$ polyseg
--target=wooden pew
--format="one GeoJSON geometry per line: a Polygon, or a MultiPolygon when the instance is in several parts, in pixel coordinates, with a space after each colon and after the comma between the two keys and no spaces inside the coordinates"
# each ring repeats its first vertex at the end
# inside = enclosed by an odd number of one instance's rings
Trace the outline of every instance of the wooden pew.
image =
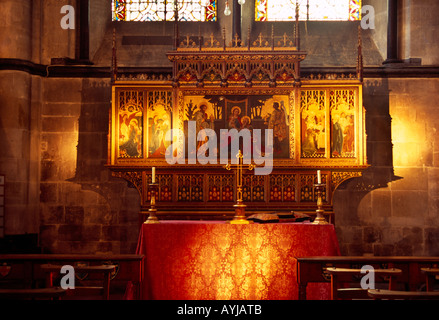
{"type": "MultiPolygon", "coordinates": [[[[325,270],[331,275],[331,300],[344,299],[368,299],[368,290],[357,287],[352,288],[341,288],[342,283],[351,282],[354,276],[361,277],[367,275],[360,269],[340,268],[330,267],[325,270]]],[[[396,287],[396,278],[402,274],[402,270],[393,268],[391,269],[375,269],[374,274],[375,278],[378,276],[388,278],[388,289],[391,290],[396,287]]]]}
{"type": "Polygon", "coordinates": [[[439,257],[405,256],[321,256],[319,257],[296,257],[297,269],[297,277],[299,296],[299,300],[306,300],[306,290],[308,283],[316,282],[318,283],[325,282],[329,283],[331,278],[326,269],[330,267],[345,268],[360,268],[366,265],[370,265],[376,269],[384,269],[393,268],[400,269],[402,273],[398,280],[398,284],[402,286],[407,291],[417,291],[421,285],[425,285],[425,275],[422,273],[421,268],[436,268],[439,264],[439,257]]]}
{"type": "MultiPolygon", "coordinates": [[[[79,264],[92,266],[107,264],[116,266],[115,270],[111,275],[112,284],[125,287],[128,282],[132,283],[134,290],[134,295],[137,299],[141,297],[141,283],[143,279],[144,259],[144,255],[130,254],[99,254],[95,255],[83,254],[0,254],[0,287],[7,288],[16,288],[21,289],[40,288],[45,285],[46,275],[40,266],[44,264],[63,265],[69,265],[74,266],[79,264]]],[[[89,277],[91,280],[96,279],[96,275],[90,273],[89,277]]]]}
{"type": "Polygon", "coordinates": [[[30,289],[0,289],[0,300],[48,300],[46,299],[53,300],[58,300],[66,294],[66,290],[58,287],[54,287],[52,288],[30,289]]]}
{"type": "Polygon", "coordinates": [[[430,292],[432,292],[434,289],[434,281],[439,275],[439,268],[421,268],[421,272],[426,275],[426,290],[430,292]]]}
{"type": "Polygon", "coordinates": [[[0,289],[0,300],[58,300],[66,294],[66,290],[61,288],[55,287],[53,288],[31,289],[0,289]]]}
{"type": "Polygon", "coordinates": [[[439,300],[439,292],[431,292],[407,291],[387,290],[373,289],[368,289],[368,296],[376,300],[439,300]]]}
{"type": "MultiPolygon", "coordinates": [[[[85,295],[89,294],[94,295],[100,295],[105,300],[109,300],[110,296],[110,289],[111,273],[115,271],[116,265],[94,265],[92,266],[75,266],[74,269],[75,273],[97,273],[102,275],[102,286],[74,286],[76,287],[68,292],[73,291],[78,295],[85,295]]],[[[47,279],[46,284],[48,288],[54,288],[54,280],[55,276],[59,275],[61,271],[62,267],[61,265],[44,264],[39,267],[47,274],[46,279],[47,279]]]]}

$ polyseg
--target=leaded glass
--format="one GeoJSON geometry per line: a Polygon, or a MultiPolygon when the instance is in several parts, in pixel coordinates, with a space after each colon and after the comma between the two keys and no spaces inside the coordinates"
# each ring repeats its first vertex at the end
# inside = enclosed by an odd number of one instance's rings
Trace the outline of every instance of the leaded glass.
{"type": "MultiPolygon", "coordinates": [[[[175,21],[175,12],[174,7],[176,3],[172,0],[112,0],[112,7],[113,21],[175,21]]],[[[216,21],[217,0],[209,0],[209,5],[205,6],[201,5],[201,0],[178,0],[178,21],[216,21]]]]}
{"type": "Polygon", "coordinates": [[[282,21],[295,20],[296,12],[296,2],[299,7],[299,20],[307,20],[322,21],[326,20],[343,21],[352,21],[361,19],[361,0],[277,0],[255,0],[255,21],[282,21]]]}

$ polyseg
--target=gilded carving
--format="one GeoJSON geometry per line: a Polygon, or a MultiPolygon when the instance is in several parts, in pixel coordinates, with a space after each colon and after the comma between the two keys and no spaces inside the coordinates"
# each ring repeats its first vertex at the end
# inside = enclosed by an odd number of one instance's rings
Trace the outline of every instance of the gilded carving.
{"type": "Polygon", "coordinates": [[[140,171],[112,171],[112,176],[116,177],[121,178],[132,184],[138,191],[140,195],[142,195],[143,185],[142,180],[143,182],[142,176],[142,172],[140,171]]]}
{"type": "MultiPolygon", "coordinates": [[[[304,78],[300,73],[300,62],[306,58],[306,53],[298,49],[297,35],[276,37],[273,32],[271,38],[261,36],[245,44],[238,37],[226,45],[225,36],[217,39],[212,35],[206,38],[185,36],[176,49],[166,54],[173,65],[172,75],[159,74],[119,75],[113,85],[113,94],[109,138],[109,166],[114,176],[125,179],[139,190],[142,206],[147,206],[150,195],[148,184],[151,180],[150,167],[157,167],[158,201],[160,206],[173,210],[179,208],[187,210],[199,207],[206,211],[218,209],[218,204],[234,202],[235,198],[234,175],[226,173],[220,163],[210,163],[202,166],[198,163],[188,163],[188,126],[193,120],[196,134],[203,128],[214,130],[218,137],[222,129],[249,129],[252,134],[256,129],[273,130],[273,170],[269,176],[258,176],[253,173],[243,176],[242,196],[247,205],[255,209],[261,207],[265,210],[309,208],[315,203],[316,171],[322,169],[323,197],[325,207],[330,207],[334,190],[346,179],[359,176],[367,166],[365,147],[365,120],[362,102],[362,84],[355,74],[312,74],[304,78]],[[164,139],[166,131],[174,128],[172,156],[183,159],[184,163],[169,164],[165,157],[171,142],[164,139]]],[[[261,149],[253,150],[265,155],[264,135],[261,135],[261,149]]],[[[196,141],[197,150],[208,140],[196,141]]]]}
{"type": "Polygon", "coordinates": [[[355,171],[351,172],[343,171],[333,171],[331,174],[331,179],[332,189],[334,190],[344,181],[348,179],[357,177],[361,177],[361,172],[355,171]]]}

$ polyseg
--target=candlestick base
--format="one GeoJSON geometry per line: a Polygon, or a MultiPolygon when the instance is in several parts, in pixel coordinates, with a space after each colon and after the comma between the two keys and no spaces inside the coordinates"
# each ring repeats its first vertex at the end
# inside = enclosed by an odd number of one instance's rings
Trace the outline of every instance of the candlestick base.
{"type": "Polygon", "coordinates": [[[160,223],[158,219],[155,214],[156,214],[157,210],[155,209],[149,209],[148,212],[149,212],[149,216],[148,217],[144,223],[145,224],[155,224],[160,223]]]}
{"type": "Polygon", "coordinates": [[[324,217],[323,214],[324,211],[322,210],[316,210],[317,215],[312,224],[317,225],[325,225],[329,224],[324,217]]]}
{"type": "Polygon", "coordinates": [[[316,217],[313,222],[312,224],[317,225],[325,225],[329,224],[325,219],[323,215],[324,211],[322,208],[322,192],[325,187],[325,184],[324,184],[319,183],[314,185],[317,191],[317,202],[316,217]]]}
{"type": "Polygon", "coordinates": [[[245,213],[245,209],[246,205],[238,201],[238,203],[234,205],[235,211],[235,215],[233,219],[233,220],[227,222],[230,224],[250,224],[254,222],[246,219],[245,213]]]}
{"type": "Polygon", "coordinates": [[[150,183],[149,185],[151,192],[151,197],[150,208],[148,211],[149,215],[145,222],[143,223],[146,224],[156,224],[160,222],[156,216],[156,214],[157,210],[155,206],[156,204],[156,195],[158,192],[158,184],[156,183],[150,183]]]}

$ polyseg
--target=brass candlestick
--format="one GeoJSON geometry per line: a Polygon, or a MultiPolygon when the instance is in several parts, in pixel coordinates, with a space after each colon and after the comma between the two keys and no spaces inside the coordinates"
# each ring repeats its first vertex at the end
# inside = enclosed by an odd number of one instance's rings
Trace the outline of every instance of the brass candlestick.
{"type": "Polygon", "coordinates": [[[318,184],[314,184],[315,189],[316,187],[317,193],[317,206],[316,213],[317,215],[314,221],[313,220],[313,224],[320,225],[324,225],[328,224],[323,215],[324,211],[322,207],[323,207],[322,202],[322,192],[325,187],[325,184],[320,184],[322,183],[318,184]]]}
{"type": "Polygon", "coordinates": [[[149,211],[148,209],[149,215],[147,219],[144,223],[146,224],[150,224],[159,223],[159,221],[156,215],[157,210],[155,206],[156,206],[156,195],[158,191],[158,187],[159,187],[158,183],[151,183],[150,182],[149,187],[151,191],[151,196],[150,207],[149,211]]]}
{"type": "MultiPolygon", "coordinates": [[[[238,158],[238,163],[236,166],[236,176],[237,194],[236,192],[237,199],[237,203],[233,206],[235,209],[235,214],[234,219],[228,222],[231,224],[249,224],[253,222],[248,220],[247,220],[245,216],[245,210],[246,206],[243,201],[242,196],[242,182],[243,160],[243,155],[240,149],[236,157],[238,158]]],[[[224,167],[228,170],[232,170],[232,165],[228,164],[224,167]]],[[[251,163],[248,167],[249,170],[251,170],[255,167],[251,163]]]]}

